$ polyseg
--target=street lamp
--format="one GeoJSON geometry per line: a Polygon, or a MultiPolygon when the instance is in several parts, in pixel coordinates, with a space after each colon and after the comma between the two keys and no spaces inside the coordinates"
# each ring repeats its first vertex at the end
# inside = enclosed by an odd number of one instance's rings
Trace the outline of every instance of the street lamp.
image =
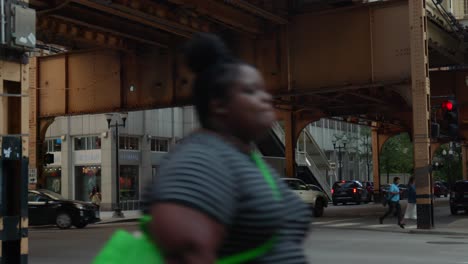
{"type": "Polygon", "coordinates": [[[451,147],[453,146],[450,143],[450,148],[448,152],[444,149],[442,152],[442,154],[445,160],[446,160],[447,168],[447,178],[450,191],[452,187],[452,183],[451,166],[451,160],[453,159],[453,155],[454,153],[451,147]]]}
{"type": "Polygon", "coordinates": [[[119,153],[119,127],[125,127],[127,118],[128,117],[128,113],[120,113],[120,118],[121,118],[123,122],[122,124],[118,122],[118,120],[117,119],[113,125],[112,123],[111,125],[114,114],[110,113],[105,114],[105,115],[108,125],[108,129],[115,128],[115,134],[116,168],[116,200],[115,204],[113,217],[116,218],[123,218],[124,216],[120,207],[120,191],[119,180],[120,176],[119,153]]]}
{"type": "Polygon", "coordinates": [[[336,140],[333,141],[333,146],[336,151],[338,148],[338,158],[339,176],[339,181],[341,181],[343,180],[342,173],[342,152],[343,152],[342,150],[346,149],[346,148],[347,139],[345,135],[343,138],[339,140],[339,144],[337,146],[338,141],[336,140]]]}

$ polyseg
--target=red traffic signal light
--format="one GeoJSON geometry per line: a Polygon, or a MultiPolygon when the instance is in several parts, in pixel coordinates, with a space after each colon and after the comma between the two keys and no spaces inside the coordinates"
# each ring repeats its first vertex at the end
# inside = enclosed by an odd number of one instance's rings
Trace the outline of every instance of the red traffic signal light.
{"type": "Polygon", "coordinates": [[[444,110],[451,111],[452,111],[454,107],[454,103],[451,101],[445,101],[442,103],[442,107],[444,110]]]}

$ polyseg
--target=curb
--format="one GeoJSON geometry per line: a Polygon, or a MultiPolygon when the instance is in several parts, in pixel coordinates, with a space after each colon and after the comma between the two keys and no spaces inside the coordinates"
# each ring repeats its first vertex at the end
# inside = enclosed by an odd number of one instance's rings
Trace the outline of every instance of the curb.
{"type": "Polygon", "coordinates": [[[121,218],[123,219],[107,220],[106,220],[95,223],[97,225],[113,224],[118,223],[139,222],[139,218],[121,218]]]}

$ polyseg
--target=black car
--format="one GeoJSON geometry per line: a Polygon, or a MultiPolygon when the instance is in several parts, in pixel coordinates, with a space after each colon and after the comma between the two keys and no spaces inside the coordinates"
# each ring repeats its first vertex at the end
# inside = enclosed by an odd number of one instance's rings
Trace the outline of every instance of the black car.
{"type": "Polygon", "coordinates": [[[332,200],[334,205],[338,205],[338,203],[346,204],[350,202],[355,203],[359,205],[362,202],[369,202],[372,196],[368,192],[366,188],[358,181],[339,181],[335,182],[332,188],[332,200]]]}
{"type": "Polygon", "coordinates": [[[466,181],[457,181],[453,186],[453,188],[450,194],[450,209],[452,214],[455,215],[457,214],[459,210],[465,210],[465,212],[468,212],[468,181],[464,180],[466,181]]]}
{"type": "Polygon", "coordinates": [[[99,221],[97,217],[97,207],[93,204],[80,201],[70,200],[65,199],[58,194],[47,190],[29,190],[28,195],[28,203],[29,221],[30,225],[56,225],[61,229],[69,229],[72,225],[78,228],[83,228],[92,223],[99,221]]]}

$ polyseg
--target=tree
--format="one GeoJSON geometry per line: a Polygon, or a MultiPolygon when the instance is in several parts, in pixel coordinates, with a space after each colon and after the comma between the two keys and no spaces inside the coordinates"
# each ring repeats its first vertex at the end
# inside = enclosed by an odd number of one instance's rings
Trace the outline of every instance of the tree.
{"type": "Polygon", "coordinates": [[[452,148],[453,152],[453,156],[449,154],[450,146],[449,144],[444,144],[435,152],[434,156],[433,161],[443,165],[442,167],[432,172],[435,180],[446,181],[450,183],[462,179],[462,163],[461,146],[457,144],[453,144],[452,148]],[[446,155],[442,155],[445,149],[446,155]]]}
{"type": "Polygon", "coordinates": [[[382,151],[380,155],[380,165],[381,171],[387,173],[387,182],[390,182],[390,173],[412,173],[413,169],[413,145],[410,140],[409,136],[405,133],[393,137],[387,140],[383,147],[382,151]]]}

